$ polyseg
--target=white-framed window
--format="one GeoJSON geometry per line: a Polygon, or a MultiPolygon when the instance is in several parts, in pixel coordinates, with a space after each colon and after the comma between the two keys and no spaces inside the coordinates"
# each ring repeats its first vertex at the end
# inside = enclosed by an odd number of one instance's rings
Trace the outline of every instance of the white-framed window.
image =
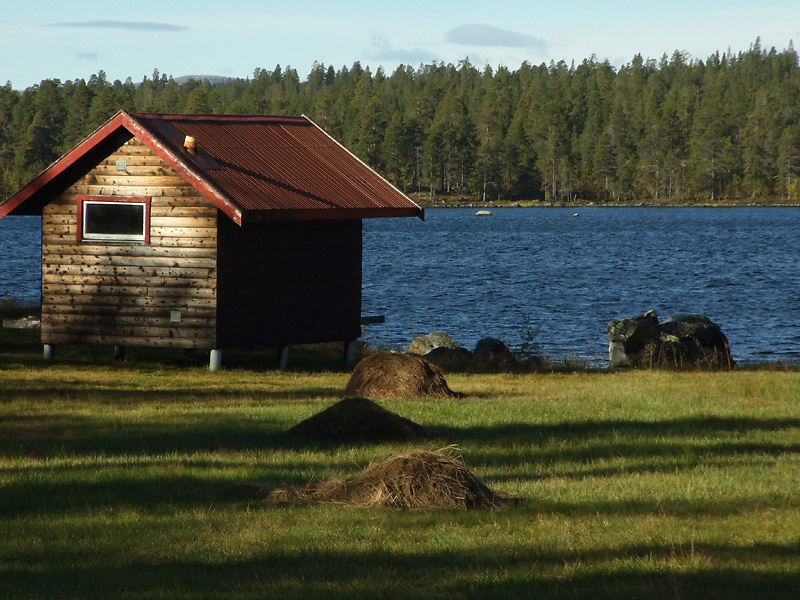
{"type": "Polygon", "coordinates": [[[78,195],[78,241],[135,242],[141,242],[148,243],[150,239],[150,197],[140,197],[93,196],[78,195]]]}

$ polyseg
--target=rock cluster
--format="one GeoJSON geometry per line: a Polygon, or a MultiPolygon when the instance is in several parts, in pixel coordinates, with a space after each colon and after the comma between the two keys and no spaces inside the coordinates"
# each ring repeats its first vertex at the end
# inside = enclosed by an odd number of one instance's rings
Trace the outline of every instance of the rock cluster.
{"type": "Polygon", "coordinates": [[[473,351],[462,347],[444,332],[433,332],[426,335],[414,338],[411,343],[409,353],[420,355],[429,361],[440,366],[463,368],[479,366],[491,366],[512,369],[538,365],[540,361],[534,357],[521,361],[517,359],[503,341],[492,337],[484,337],[478,341],[473,351]]]}
{"type": "Polygon", "coordinates": [[[727,339],[719,327],[704,315],[677,315],[659,323],[655,310],[640,315],[611,322],[608,326],[610,368],[704,368],[731,369],[734,365],[727,339]]]}

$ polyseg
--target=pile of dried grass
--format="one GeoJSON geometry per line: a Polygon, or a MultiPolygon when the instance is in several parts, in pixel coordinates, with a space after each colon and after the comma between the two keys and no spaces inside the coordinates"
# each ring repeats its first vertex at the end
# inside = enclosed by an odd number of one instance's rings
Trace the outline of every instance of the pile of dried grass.
{"type": "Polygon", "coordinates": [[[461,459],[443,451],[427,451],[417,450],[392,456],[379,462],[372,463],[357,477],[351,481],[333,480],[299,489],[290,487],[275,489],[267,496],[267,500],[275,504],[292,503],[316,504],[321,503],[331,503],[362,507],[383,506],[400,509],[449,508],[469,509],[474,508],[497,508],[517,497],[489,489],[468,470],[461,459]]]}
{"type": "Polygon", "coordinates": [[[421,397],[457,397],[458,395],[449,388],[446,381],[437,367],[421,357],[398,353],[380,352],[369,356],[360,361],[356,366],[346,388],[346,394],[374,398],[421,397]]]}
{"type": "Polygon", "coordinates": [[[354,397],[344,399],[321,412],[299,423],[287,431],[287,435],[313,440],[338,442],[353,441],[368,441],[372,442],[391,441],[403,441],[430,438],[431,436],[427,429],[408,419],[386,410],[374,402],[365,398],[354,397]]]}

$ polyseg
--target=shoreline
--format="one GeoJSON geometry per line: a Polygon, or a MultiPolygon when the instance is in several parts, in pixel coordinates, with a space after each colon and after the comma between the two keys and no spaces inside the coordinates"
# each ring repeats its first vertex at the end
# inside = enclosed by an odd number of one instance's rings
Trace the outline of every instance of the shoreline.
{"type": "Polygon", "coordinates": [[[480,209],[503,208],[586,208],[591,207],[614,208],[772,208],[800,208],[800,202],[782,201],[767,201],[737,200],[722,202],[684,202],[680,203],[672,202],[647,201],[637,202],[608,202],[584,201],[562,202],[531,200],[469,201],[465,198],[455,199],[445,198],[440,200],[436,199],[431,203],[429,199],[414,195],[408,195],[412,200],[423,208],[473,208],[480,209]]]}

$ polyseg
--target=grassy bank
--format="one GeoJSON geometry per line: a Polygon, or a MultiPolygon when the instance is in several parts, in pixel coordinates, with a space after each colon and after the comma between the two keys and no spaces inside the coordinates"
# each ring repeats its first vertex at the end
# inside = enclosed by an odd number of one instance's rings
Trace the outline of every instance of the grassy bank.
{"type": "Polygon", "coordinates": [[[462,598],[798,598],[800,587],[800,372],[767,370],[706,373],[447,374],[449,386],[467,396],[453,400],[402,399],[380,403],[436,432],[427,449],[456,444],[470,469],[489,486],[522,495],[522,503],[492,512],[436,511],[403,512],[335,506],[272,508],[254,498],[247,484],[293,484],[358,474],[369,462],[412,447],[406,444],[320,445],[286,440],[283,430],[339,400],[349,374],[333,360],[280,373],[253,359],[217,373],[209,373],[203,360],[172,354],[155,361],[135,356],[120,364],[101,354],[65,351],[52,366],[43,364],[31,333],[4,336],[0,352],[0,597],[15,598],[462,598]]]}

